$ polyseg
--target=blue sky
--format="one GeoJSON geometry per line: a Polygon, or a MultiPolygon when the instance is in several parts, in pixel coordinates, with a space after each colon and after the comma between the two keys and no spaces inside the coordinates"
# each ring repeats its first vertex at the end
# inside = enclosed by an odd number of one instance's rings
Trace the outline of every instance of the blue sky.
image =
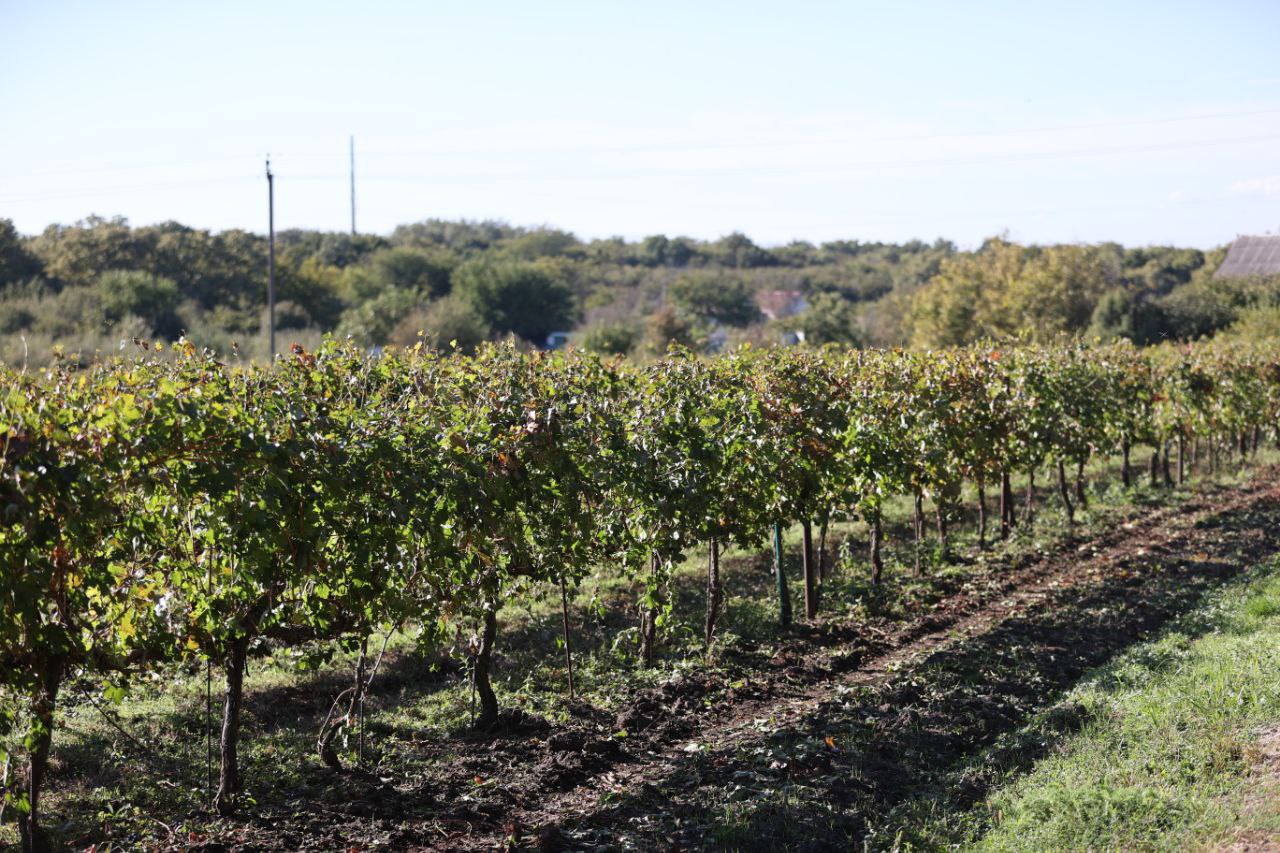
{"type": "Polygon", "coordinates": [[[1035,242],[1108,240],[1214,246],[1239,234],[1280,230],[1280,4],[1272,2],[706,2],[272,3],[0,1],[0,212],[27,234],[91,214],[124,215],[137,225],[172,219],[203,227],[266,230],[262,157],[270,151],[277,176],[277,227],[348,228],[347,139],[356,135],[359,229],[380,232],[424,218],[487,218],[570,229],[586,237],[663,233],[712,238],[737,229],[768,245],[794,240],[948,238],[969,246],[996,232],[1035,242]]]}

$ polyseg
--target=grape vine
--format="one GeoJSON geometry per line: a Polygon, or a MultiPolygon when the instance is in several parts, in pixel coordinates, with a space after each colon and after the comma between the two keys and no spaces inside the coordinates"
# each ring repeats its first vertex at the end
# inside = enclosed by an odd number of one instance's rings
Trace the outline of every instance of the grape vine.
{"type": "MultiPolygon", "coordinates": [[[[414,624],[427,642],[444,642],[453,626],[481,625],[471,659],[481,727],[497,723],[501,710],[490,680],[501,603],[531,587],[558,589],[569,631],[568,593],[593,569],[623,572],[641,588],[639,661],[653,664],[670,609],[664,592],[671,567],[696,547],[709,551],[704,641],[713,644],[722,605],[718,555],[730,543],[760,547],[793,523],[801,526],[804,616],[818,614],[823,566],[811,535],[837,519],[857,517],[868,522],[871,581],[880,581],[883,502],[898,494],[915,500],[917,549],[926,537],[922,506],[931,499],[942,553],[963,482],[978,487],[980,542],[988,540],[988,489],[998,493],[1000,537],[1034,515],[1030,492],[1018,519],[1010,474],[1052,471],[1068,518],[1085,499],[1080,473],[1092,456],[1120,453],[1127,485],[1135,446],[1150,446],[1153,482],[1180,481],[1187,453],[1247,454],[1276,429],[1280,406],[1280,350],[1251,345],[984,347],[945,351],[744,350],[710,360],[677,351],[641,367],[574,353],[526,353],[494,344],[469,357],[414,347],[371,358],[350,344],[330,341],[313,353],[297,348],[271,368],[230,365],[185,343],[82,369],[0,373],[0,744],[15,744],[25,771],[1,793],[29,849],[39,849],[39,804],[61,688],[72,676],[92,676],[113,699],[142,671],[169,664],[213,662],[224,679],[217,809],[229,814],[243,790],[237,748],[246,661],[274,646],[327,641],[361,653],[361,673],[320,739],[321,756],[334,765],[333,739],[363,700],[365,650],[375,633],[414,624]]],[[[785,567],[779,559],[780,616],[789,618],[785,567]]]]}

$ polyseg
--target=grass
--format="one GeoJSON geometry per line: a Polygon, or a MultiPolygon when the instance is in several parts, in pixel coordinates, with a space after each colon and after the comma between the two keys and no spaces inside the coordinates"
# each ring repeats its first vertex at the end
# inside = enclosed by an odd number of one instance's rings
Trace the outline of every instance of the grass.
{"type": "Polygon", "coordinates": [[[1066,712],[1087,721],[1025,775],[1004,786],[969,814],[937,816],[935,825],[914,833],[921,847],[957,846],[980,851],[1104,850],[1158,851],[1214,848],[1241,837],[1265,837],[1280,845],[1280,768],[1258,771],[1259,738],[1280,736],[1280,564],[1271,561],[1215,595],[1209,604],[1187,615],[1155,641],[1138,646],[1097,671],[1020,733],[1022,737],[1049,729],[1049,720],[1066,712]]]}

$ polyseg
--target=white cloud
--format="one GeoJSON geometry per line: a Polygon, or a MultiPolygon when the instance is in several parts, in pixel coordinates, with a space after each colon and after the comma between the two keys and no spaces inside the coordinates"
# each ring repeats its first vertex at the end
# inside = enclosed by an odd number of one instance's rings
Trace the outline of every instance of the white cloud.
{"type": "Polygon", "coordinates": [[[1280,175],[1271,175],[1245,180],[1236,181],[1229,185],[1222,195],[1228,197],[1261,196],[1280,195],[1280,175]]]}

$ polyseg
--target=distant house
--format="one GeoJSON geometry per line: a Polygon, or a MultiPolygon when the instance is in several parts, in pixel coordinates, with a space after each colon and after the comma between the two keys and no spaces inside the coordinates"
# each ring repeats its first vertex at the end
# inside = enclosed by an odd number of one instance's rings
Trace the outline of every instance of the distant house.
{"type": "Polygon", "coordinates": [[[762,290],[755,293],[755,301],[760,313],[770,320],[775,320],[796,315],[807,310],[808,304],[799,290],[762,290]]]}
{"type": "Polygon", "coordinates": [[[1231,245],[1224,261],[1214,273],[1214,278],[1236,278],[1258,276],[1280,275],[1280,235],[1261,235],[1257,236],[1240,236],[1231,245]]]}
{"type": "Polygon", "coordinates": [[[548,334],[545,345],[545,349],[550,350],[557,350],[567,346],[570,341],[572,336],[570,332],[564,331],[558,331],[548,334]]]}
{"type": "Polygon", "coordinates": [[[779,342],[784,346],[795,346],[804,343],[806,338],[804,330],[798,330],[789,331],[781,333],[779,337],[779,342]]]}

